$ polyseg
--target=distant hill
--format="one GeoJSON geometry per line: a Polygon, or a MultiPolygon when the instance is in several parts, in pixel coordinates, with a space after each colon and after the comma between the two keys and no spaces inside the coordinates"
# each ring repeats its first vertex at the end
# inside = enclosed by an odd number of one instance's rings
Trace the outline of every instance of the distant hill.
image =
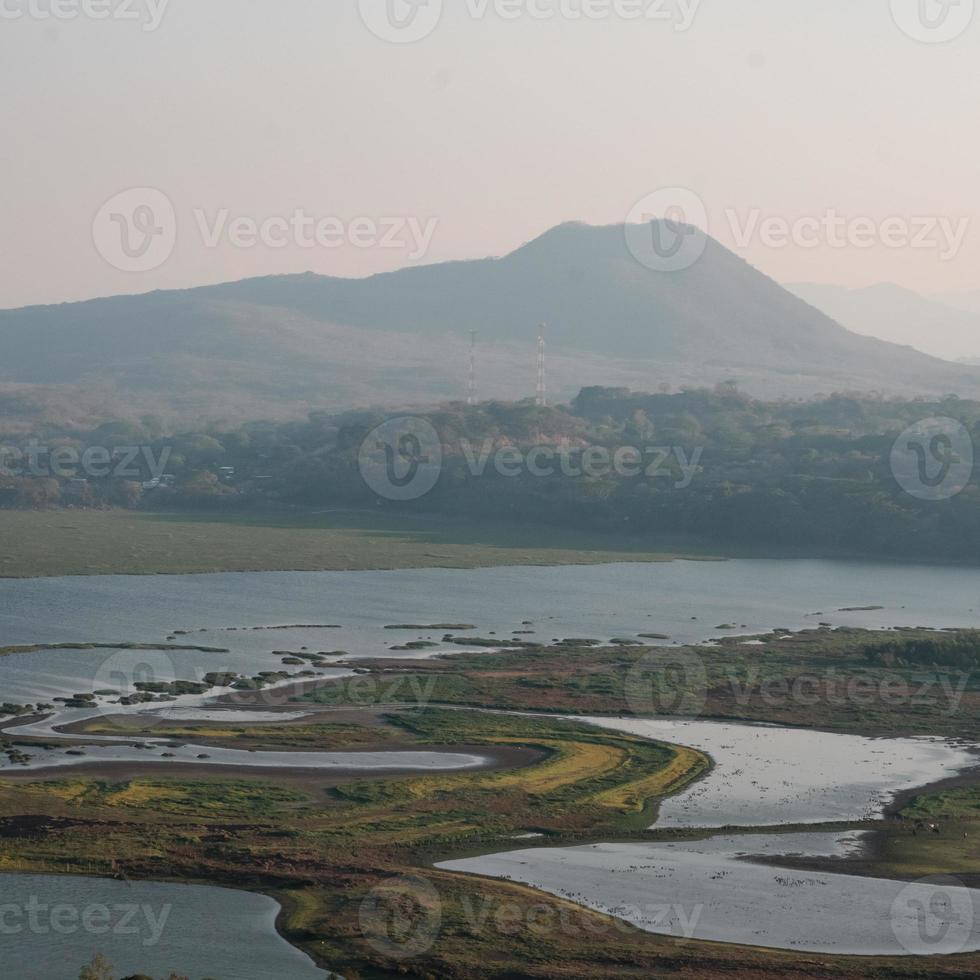
{"type": "Polygon", "coordinates": [[[970,291],[961,291],[939,294],[931,297],[936,301],[952,308],[980,315],[980,289],[970,291]]]}
{"type": "Polygon", "coordinates": [[[881,284],[862,289],[853,289],[832,285],[802,283],[787,285],[787,289],[854,332],[895,343],[907,345],[934,356],[952,361],[980,358],[980,301],[974,313],[967,306],[956,308],[935,298],[931,299],[897,285],[881,284]]]}
{"type": "Polygon", "coordinates": [[[356,406],[423,404],[464,396],[469,331],[480,331],[480,397],[517,398],[533,394],[536,324],[548,323],[550,381],[555,398],[568,398],[585,385],[661,386],[704,385],[736,378],[745,391],[768,396],[802,396],[835,390],[877,390],[903,393],[980,395],[980,371],[935,360],[912,350],[855,335],[712,240],[700,261],[686,271],[666,274],[647,270],[627,251],[623,226],[598,227],[561,225],[505,257],[439,264],[353,280],[311,275],[279,276],[206,287],[0,312],[0,411],[7,422],[48,417],[81,424],[97,418],[153,415],[184,421],[300,416],[311,410],[356,406]]]}

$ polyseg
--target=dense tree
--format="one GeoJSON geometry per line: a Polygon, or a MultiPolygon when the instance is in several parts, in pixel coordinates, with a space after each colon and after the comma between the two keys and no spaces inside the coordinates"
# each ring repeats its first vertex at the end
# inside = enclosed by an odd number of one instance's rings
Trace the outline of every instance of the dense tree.
{"type": "MultiPolygon", "coordinates": [[[[8,478],[0,484],[0,506],[46,507],[69,501],[74,505],[174,507],[267,507],[298,506],[411,509],[471,517],[496,518],[609,531],[690,535],[723,545],[781,546],[809,551],[974,560],[980,527],[980,491],[974,481],[952,499],[928,501],[907,494],[897,483],[889,462],[900,433],[922,419],[941,416],[960,421],[968,432],[980,437],[980,403],[949,397],[932,402],[837,394],[805,402],[754,400],[727,383],[714,389],[648,394],[617,388],[584,388],[569,406],[545,408],[532,402],[450,403],[425,414],[441,439],[444,460],[440,482],[423,498],[403,504],[376,497],[361,477],[357,459],[364,440],[386,417],[378,412],[315,413],[304,422],[216,425],[205,431],[160,436],[152,420],[143,420],[143,433],[157,436],[148,448],[157,455],[169,451],[168,480],[143,492],[135,481],[107,478],[67,498],[67,481],[8,478]],[[517,475],[505,475],[493,464],[496,450],[527,452],[543,446],[564,463],[544,472],[519,467],[517,475]],[[599,451],[609,459],[632,448],[644,459],[641,471],[577,474],[584,460],[599,451]]],[[[49,444],[84,449],[110,437],[134,437],[131,423],[121,427],[104,426],[92,433],[44,432],[49,444]]]]}

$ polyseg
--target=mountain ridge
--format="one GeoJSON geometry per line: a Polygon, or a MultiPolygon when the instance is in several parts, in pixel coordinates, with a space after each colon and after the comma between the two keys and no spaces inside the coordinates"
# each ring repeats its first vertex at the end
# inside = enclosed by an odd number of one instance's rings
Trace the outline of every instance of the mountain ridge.
{"type": "Polygon", "coordinates": [[[953,306],[935,297],[928,297],[895,283],[883,282],[856,290],[831,284],[807,283],[788,283],[787,289],[855,332],[892,342],[907,345],[930,355],[951,361],[980,357],[980,313],[953,306]]]}
{"type": "Polygon", "coordinates": [[[684,271],[660,274],[645,267],[629,252],[624,225],[592,226],[572,222],[559,225],[503,256],[416,266],[354,280],[306,273],[258,277],[210,285],[0,311],[0,409],[19,397],[77,396],[87,413],[126,417],[141,409],[185,421],[223,416],[286,418],[313,410],[372,405],[428,404],[464,396],[470,330],[479,333],[480,397],[511,399],[534,394],[533,352],[538,323],[547,323],[554,395],[562,399],[593,383],[636,387],[710,385],[735,377],[747,392],[761,396],[800,397],[839,389],[892,393],[980,395],[980,370],[939,360],[910,349],[853,333],[710,238],[699,261],[684,271]]]}

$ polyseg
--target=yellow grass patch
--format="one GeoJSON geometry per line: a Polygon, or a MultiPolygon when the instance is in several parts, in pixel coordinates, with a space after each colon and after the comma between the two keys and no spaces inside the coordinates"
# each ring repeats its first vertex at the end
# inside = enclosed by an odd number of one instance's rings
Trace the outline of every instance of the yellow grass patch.
{"type": "Polygon", "coordinates": [[[593,797],[593,801],[602,805],[629,812],[641,812],[649,800],[676,792],[707,769],[710,764],[708,757],[696,750],[680,746],[671,746],[674,752],[674,758],[664,769],[652,775],[604,791],[593,797]]]}
{"type": "Polygon", "coordinates": [[[518,786],[531,794],[547,794],[568,785],[603,776],[621,767],[630,756],[626,750],[611,745],[591,742],[541,740],[538,744],[557,753],[550,759],[529,769],[515,771],[502,774],[495,779],[497,785],[518,786]]]}

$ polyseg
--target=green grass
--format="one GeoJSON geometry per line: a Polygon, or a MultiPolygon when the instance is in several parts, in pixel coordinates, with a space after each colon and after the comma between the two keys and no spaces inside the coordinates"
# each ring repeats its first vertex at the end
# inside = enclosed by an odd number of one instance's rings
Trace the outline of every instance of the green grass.
{"type": "MultiPolygon", "coordinates": [[[[462,647],[449,658],[400,664],[394,676],[387,661],[366,663],[381,704],[418,703],[584,715],[601,715],[686,713],[691,702],[702,717],[725,721],[763,722],[874,736],[937,736],[980,739],[980,673],[939,666],[932,669],[905,665],[882,667],[867,661],[866,648],[913,637],[936,637],[932,630],[878,631],[814,629],[788,636],[766,635],[763,646],[749,646],[731,637],[712,647],[650,649],[630,646],[583,646],[565,642],[533,649],[469,651],[462,647]],[[704,668],[705,687],[693,672],[682,689],[669,669],[679,655],[704,668]]],[[[355,693],[342,679],[293,698],[296,703],[356,707],[355,693]]],[[[980,632],[963,631],[950,635],[980,645],[980,632]]]]}
{"type": "Polygon", "coordinates": [[[251,513],[157,513],[126,511],[28,511],[0,510],[0,539],[5,544],[0,559],[0,577],[17,578],[67,575],[208,573],[226,571],[268,571],[361,570],[424,567],[470,568],[505,565],[587,564],[621,561],[659,561],[682,554],[697,556],[697,547],[678,549],[662,542],[640,541],[624,536],[512,525],[472,523],[432,517],[396,516],[363,512],[259,514],[251,513]]]}
{"type": "Polygon", "coordinates": [[[83,778],[28,785],[32,789],[47,792],[71,806],[107,807],[127,811],[152,810],[159,813],[179,815],[236,816],[267,817],[285,808],[310,803],[308,795],[282,787],[246,781],[183,780],[142,778],[118,782],[83,778]]]}
{"type": "Polygon", "coordinates": [[[907,819],[922,820],[934,820],[967,818],[980,820],[980,787],[961,787],[913,799],[909,805],[903,809],[902,813],[907,819]]]}

